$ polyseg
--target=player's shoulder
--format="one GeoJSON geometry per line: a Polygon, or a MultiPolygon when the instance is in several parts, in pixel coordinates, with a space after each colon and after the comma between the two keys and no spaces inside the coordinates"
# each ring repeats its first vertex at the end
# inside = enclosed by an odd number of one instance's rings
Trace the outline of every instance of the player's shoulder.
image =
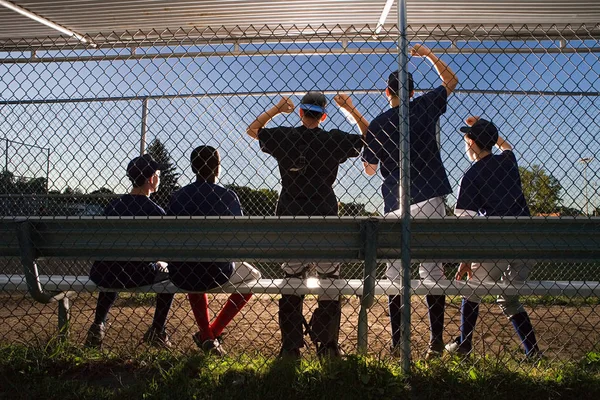
{"type": "Polygon", "coordinates": [[[322,130],[319,134],[323,136],[324,137],[343,137],[350,136],[351,134],[345,131],[338,129],[333,129],[326,131],[322,130]]]}
{"type": "Polygon", "coordinates": [[[186,193],[189,191],[189,186],[191,186],[191,184],[184,186],[175,191],[171,194],[171,198],[177,198],[186,193]]]}
{"type": "Polygon", "coordinates": [[[118,210],[123,204],[125,195],[122,196],[113,200],[109,202],[109,203],[104,209],[104,215],[107,216],[113,216],[118,215],[118,210]]]}
{"type": "Polygon", "coordinates": [[[296,127],[290,126],[276,126],[274,127],[266,128],[261,128],[259,131],[259,137],[262,133],[263,135],[284,134],[293,133],[297,130],[296,127]]]}
{"type": "Polygon", "coordinates": [[[213,184],[212,186],[215,193],[221,194],[229,196],[233,196],[237,197],[237,193],[233,189],[223,186],[219,184],[213,184]]]}
{"type": "Polygon", "coordinates": [[[297,128],[290,126],[275,126],[277,127],[264,128],[260,129],[257,136],[259,140],[269,142],[275,140],[282,139],[294,134],[297,128]]]}
{"type": "Polygon", "coordinates": [[[504,160],[515,163],[517,162],[516,156],[514,152],[515,151],[508,149],[510,150],[506,150],[502,151],[499,155],[495,156],[498,157],[504,160]]]}
{"type": "Polygon", "coordinates": [[[399,107],[395,107],[387,110],[383,112],[376,117],[372,120],[369,126],[370,127],[374,125],[379,126],[390,122],[391,121],[397,121],[399,117],[399,107]]]}
{"type": "Polygon", "coordinates": [[[482,166],[477,163],[476,163],[472,165],[471,165],[467,171],[465,173],[463,177],[463,181],[465,182],[469,181],[473,181],[482,174],[483,171],[485,171],[482,167],[482,166]]]}
{"type": "Polygon", "coordinates": [[[441,100],[441,101],[446,102],[448,97],[446,88],[442,85],[437,87],[422,94],[418,96],[413,98],[410,103],[411,107],[428,104],[434,102],[436,103],[441,100]]]}

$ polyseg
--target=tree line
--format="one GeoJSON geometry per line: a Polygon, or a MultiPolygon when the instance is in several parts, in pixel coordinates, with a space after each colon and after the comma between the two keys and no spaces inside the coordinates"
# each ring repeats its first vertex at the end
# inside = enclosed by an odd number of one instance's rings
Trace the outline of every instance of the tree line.
{"type": "MultiPolygon", "coordinates": [[[[5,195],[38,195],[43,196],[48,195],[48,201],[43,205],[48,213],[55,215],[75,205],[85,205],[96,206],[96,210],[105,207],[116,195],[112,189],[104,187],[87,193],[78,188],[65,187],[62,192],[55,190],[47,191],[47,177],[41,177],[29,179],[17,177],[10,171],[1,171],[0,176],[0,197],[9,198],[5,195]]],[[[574,216],[584,214],[579,210],[561,204],[561,193],[563,189],[559,181],[539,165],[533,165],[529,168],[519,167],[521,175],[523,190],[531,211],[532,215],[563,215],[574,216]]],[[[158,191],[152,194],[151,198],[165,209],[167,207],[171,194],[181,187],[178,182],[180,176],[166,146],[159,140],[154,140],[148,147],[147,152],[160,163],[166,164],[167,168],[161,171],[161,184],[158,191]]],[[[277,191],[266,188],[257,189],[227,183],[226,187],[236,192],[240,200],[245,215],[256,216],[268,216],[275,215],[275,210],[278,199],[277,191]]],[[[339,207],[339,216],[374,216],[380,214],[368,211],[365,204],[359,203],[348,203],[340,202],[339,207]]],[[[448,207],[448,214],[452,215],[452,210],[448,207]]],[[[9,211],[5,205],[5,215],[9,211]]],[[[600,212],[597,208],[596,213],[600,212]]]]}

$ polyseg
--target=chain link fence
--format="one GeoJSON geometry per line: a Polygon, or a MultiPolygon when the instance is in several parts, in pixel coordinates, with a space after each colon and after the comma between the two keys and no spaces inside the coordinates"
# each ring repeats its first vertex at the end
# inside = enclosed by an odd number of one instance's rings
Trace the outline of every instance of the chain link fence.
{"type": "MultiPolygon", "coordinates": [[[[122,195],[142,193],[150,184],[150,199],[171,215],[305,216],[354,217],[382,216],[393,210],[399,188],[398,119],[389,118],[390,130],[378,116],[399,105],[388,85],[389,74],[398,69],[397,28],[376,32],[368,26],[346,30],[324,27],[273,28],[267,37],[262,29],[215,29],[154,33],[134,47],[105,44],[94,50],[55,47],[45,39],[0,50],[0,127],[4,165],[0,186],[0,211],[5,217],[28,216],[163,215],[159,210],[122,195]],[[130,160],[148,153],[161,165],[159,187],[139,163],[132,174],[145,179],[132,189],[130,160]],[[279,126],[315,128],[319,124],[330,136],[303,136],[298,129],[274,129],[279,126]],[[322,92],[326,104],[303,97],[309,90],[322,92]],[[220,174],[213,185],[216,158],[212,148],[219,152],[220,174]],[[363,161],[375,168],[373,177],[365,173],[363,161]],[[372,124],[368,133],[361,124],[360,116],[372,124]],[[365,155],[360,134],[372,156],[365,155]]],[[[425,202],[418,217],[432,218],[462,215],[472,219],[478,214],[490,216],[596,217],[600,210],[598,160],[600,119],[599,81],[600,26],[439,27],[410,26],[407,39],[417,50],[408,62],[415,90],[411,114],[420,105],[422,115],[411,115],[411,156],[421,169],[411,169],[414,186],[422,173],[435,176],[410,190],[414,203],[425,202]],[[459,132],[469,115],[492,121],[501,136],[511,145],[519,166],[506,167],[506,147],[491,152],[504,159],[496,169],[473,170],[486,157],[489,130],[459,132]],[[434,127],[435,148],[412,134],[421,125],[425,136],[434,127]],[[430,159],[439,148],[442,169],[433,172],[430,159]],[[511,205],[520,204],[519,189],[526,204],[516,215],[511,205]],[[436,185],[445,174],[449,191],[436,185]]],[[[204,295],[176,294],[167,317],[170,295],[149,293],[93,294],[82,291],[71,295],[70,340],[115,351],[135,351],[149,343],[165,345],[164,325],[174,351],[225,349],[232,356],[256,352],[276,357],[282,346],[288,355],[315,353],[314,346],[300,347],[304,341],[317,340],[319,354],[335,354],[337,338],[343,352],[356,353],[361,296],[329,297],[263,294],[208,294],[208,318],[204,295]],[[151,321],[155,303],[160,310],[151,321]]],[[[413,296],[410,332],[413,359],[436,355],[446,348],[460,353],[470,351],[474,362],[482,357],[523,359],[523,343],[532,356],[538,349],[550,360],[573,360],[598,350],[600,315],[597,295],[588,291],[557,296],[534,295],[508,298],[497,308],[495,296],[413,296]]],[[[44,341],[56,334],[56,306],[34,302],[20,286],[20,291],[1,290],[0,341],[6,343],[44,341]]],[[[504,253],[493,263],[473,265],[474,280],[525,279],[535,281],[600,281],[600,263],[521,262],[504,253]]],[[[268,282],[287,277],[354,281],[362,279],[364,264],[342,259],[326,264],[299,259],[286,262],[247,259],[268,282]]],[[[145,270],[153,276],[165,272],[159,264],[121,261],[47,258],[38,260],[39,275],[86,278],[91,274],[101,281],[118,263],[132,281],[132,271],[145,270]]],[[[380,294],[369,311],[368,354],[386,357],[395,355],[399,332],[400,297],[380,294]]],[[[203,259],[201,265],[188,260],[166,260],[178,286],[224,284],[232,273],[228,261],[203,259]]],[[[450,262],[412,267],[412,279],[453,279],[461,264],[450,262]]],[[[2,257],[0,274],[14,277],[24,273],[19,257],[2,257]]],[[[382,262],[377,269],[377,281],[385,283],[389,268],[382,262]]],[[[112,276],[114,285],[129,286],[121,278],[112,276]]],[[[111,36],[93,38],[96,42],[110,43],[111,36]]]]}

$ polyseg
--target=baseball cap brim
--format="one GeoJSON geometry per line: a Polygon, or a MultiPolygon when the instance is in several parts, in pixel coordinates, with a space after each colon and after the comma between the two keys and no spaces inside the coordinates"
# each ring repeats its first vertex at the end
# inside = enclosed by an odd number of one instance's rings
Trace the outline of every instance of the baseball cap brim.
{"type": "Polygon", "coordinates": [[[312,104],[300,104],[299,106],[300,108],[305,110],[312,111],[320,113],[326,113],[326,108],[318,105],[312,104]]]}
{"type": "Polygon", "coordinates": [[[464,126],[459,129],[459,130],[464,133],[470,133],[472,129],[473,128],[468,126],[464,126]]]}

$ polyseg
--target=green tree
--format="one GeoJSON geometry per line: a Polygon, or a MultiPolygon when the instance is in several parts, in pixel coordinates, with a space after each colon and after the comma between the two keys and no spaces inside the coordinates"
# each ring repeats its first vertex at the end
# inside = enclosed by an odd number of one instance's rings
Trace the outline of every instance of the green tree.
{"type": "Polygon", "coordinates": [[[341,216],[379,216],[379,213],[375,212],[370,212],[366,210],[366,205],[361,203],[349,203],[339,202],[338,215],[341,216]]]}
{"type": "Polygon", "coordinates": [[[229,184],[224,186],[234,191],[238,195],[244,214],[250,216],[271,216],[275,215],[275,211],[278,199],[278,195],[277,191],[269,189],[254,189],[243,186],[238,186],[233,184],[229,184]]]}
{"type": "Polygon", "coordinates": [[[148,146],[147,153],[151,155],[157,162],[167,165],[167,168],[163,169],[160,176],[161,182],[158,191],[150,195],[151,199],[164,208],[167,207],[172,193],[180,188],[178,181],[180,174],[176,172],[176,168],[168,151],[165,146],[160,140],[156,139],[148,146]]]}
{"type": "Polygon", "coordinates": [[[10,194],[14,193],[14,190],[15,178],[13,173],[9,171],[5,170],[3,170],[0,174],[0,193],[5,194],[10,194]]]}
{"type": "Polygon", "coordinates": [[[116,197],[113,190],[105,187],[93,191],[88,194],[88,198],[87,203],[89,204],[93,204],[105,207],[109,204],[112,199],[116,197]]]}
{"type": "Polygon", "coordinates": [[[559,210],[560,194],[562,187],[558,180],[538,165],[533,165],[528,169],[523,167],[519,167],[524,195],[526,199],[532,215],[536,215],[554,213],[559,210]]]}

